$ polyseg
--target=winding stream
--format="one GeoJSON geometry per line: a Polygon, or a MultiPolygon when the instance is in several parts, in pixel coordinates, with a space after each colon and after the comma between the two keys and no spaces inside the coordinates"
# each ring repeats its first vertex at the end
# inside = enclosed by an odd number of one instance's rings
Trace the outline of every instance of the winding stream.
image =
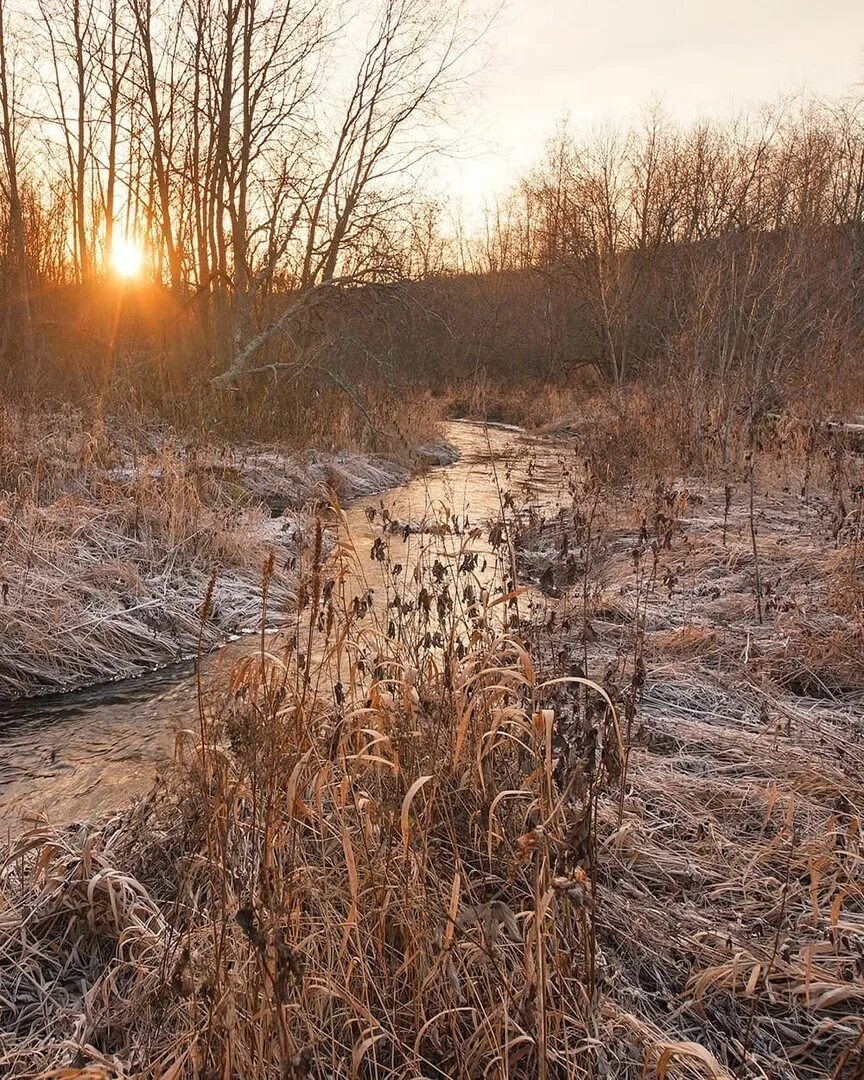
{"type": "MultiPolygon", "coordinates": [[[[63,824],[124,806],[150,789],[159,770],[171,761],[176,730],[196,725],[197,703],[193,663],[182,663],[143,677],[61,695],[22,702],[0,714],[0,829],[18,831],[28,810],[63,824]]],[[[522,432],[455,421],[444,432],[461,456],[453,465],[435,467],[401,487],[351,503],[339,527],[349,534],[357,553],[358,593],[379,574],[369,552],[381,528],[370,521],[371,508],[387,510],[396,521],[409,522],[424,517],[430,506],[446,507],[450,515],[480,525],[500,516],[502,492],[509,492],[517,504],[535,503],[547,511],[559,506],[564,493],[566,466],[561,447],[553,441],[525,436],[522,432]]],[[[224,647],[205,659],[203,676],[205,681],[253,647],[247,637],[224,647]]],[[[437,556],[446,560],[455,558],[452,542],[441,536],[437,556]]],[[[396,533],[393,543],[409,543],[396,533]]]]}

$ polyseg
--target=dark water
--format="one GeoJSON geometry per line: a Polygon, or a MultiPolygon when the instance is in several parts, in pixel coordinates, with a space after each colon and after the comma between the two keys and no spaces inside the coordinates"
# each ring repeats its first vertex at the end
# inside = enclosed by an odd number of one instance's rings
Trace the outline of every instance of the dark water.
{"type": "MultiPolygon", "coordinates": [[[[0,712],[0,829],[20,830],[24,813],[46,814],[52,821],[64,823],[84,819],[125,805],[151,788],[156,775],[171,761],[177,730],[198,727],[198,708],[194,665],[190,661],[135,679],[26,702],[0,712]]],[[[549,510],[561,501],[567,462],[564,452],[552,441],[527,438],[519,432],[452,422],[445,434],[461,455],[453,465],[436,467],[400,488],[356,501],[344,511],[340,534],[355,548],[352,564],[358,592],[377,580],[381,568],[369,555],[379,530],[381,506],[400,522],[417,521],[433,513],[481,525],[500,516],[502,499],[509,493],[517,504],[537,503],[549,510]],[[370,521],[366,510],[376,509],[375,521],[370,521]]],[[[256,645],[254,636],[229,644],[204,660],[202,678],[205,686],[256,645]]],[[[437,554],[443,559],[455,558],[453,541],[442,536],[437,554]]]]}

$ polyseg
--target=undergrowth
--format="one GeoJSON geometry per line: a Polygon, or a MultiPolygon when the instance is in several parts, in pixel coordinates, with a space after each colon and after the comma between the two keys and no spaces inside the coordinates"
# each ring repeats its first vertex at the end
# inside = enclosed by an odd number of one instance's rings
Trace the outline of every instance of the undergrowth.
{"type": "MultiPolygon", "coordinates": [[[[636,1077],[852,1079],[861,1074],[864,931],[860,695],[796,704],[782,693],[773,621],[808,615],[796,587],[811,551],[761,540],[764,621],[757,621],[748,503],[740,494],[658,484],[616,522],[596,474],[569,478],[571,502],[554,521],[518,511],[505,485],[498,522],[472,522],[450,514],[407,527],[369,511],[380,528],[361,573],[348,540],[329,563],[320,528],[305,558],[292,625],[252,650],[225,682],[200,697],[198,728],[179,735],[176,765],[143,803],[101,822],[62,830],[38,824],[9,847],[4,864],[0,942],[4,1070],[12,1077],[636,1077]],[[725,558],[735,579],[728,605],[707,571],[725,558]],[[545,579],[548,608],[517,584],[516,573],[545,579]]],[[[819,589],[858,579],[856,512],[846,512],[840,557],[822,562],[819,589]]],[[[785,503],[773,512],[780,541],[790,512],[785,503]]],[[[809,508],[803,540],[821,523],[819,509],[809,508]]],[[[272,590],[273,559],[265,565],[264,592],[272,590]]],[[[212,615],[212,589],[201,614],[202,629],[212,615]]]]}

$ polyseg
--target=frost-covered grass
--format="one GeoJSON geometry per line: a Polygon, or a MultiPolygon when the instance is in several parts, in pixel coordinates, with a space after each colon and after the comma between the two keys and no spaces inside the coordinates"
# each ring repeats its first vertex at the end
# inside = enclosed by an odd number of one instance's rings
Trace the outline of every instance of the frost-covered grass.
{"type": "MultiPolygon", "coordinates": [[[[264,563],[273,558],[267,619],[277,624],[293,604],[297,567],[314,531],[314,510],[329,503],[375,492],[406,480],[412,464],[358,452],[286,454],[273,447],[190,447],[169,434],[87,425],[76,415],[43,414],[37,417],[4,413],[0,441],[0,625],[0,699],[70,688],[140,673],[260,624],[262,575],[264,563]],[[211,616],[202,629],[199,615],[212,578],[211,616]]],[[[414,463],[446,458],[446,447],[415,451],[414,463]]]]}
{"type": "Polygon", "coordinates": [[[245,655],[201,696],[196,729],[179,732],[176,765],[143,803],[95,822],[62,828],[39,819],[0,856],[0,1070],[13,1077],[307,1078],[623,1080],[853,1080],[864,1065],[864,890],[861,638],[864,603],[861,461],[830,451],[824,460],[759,458],[758,486],[740,475],[639,482],[603,486],[604,458],[575,463],[561,514],[522,513],[516,487],[503,469],[500,520],[430,519],[422,532],[377,516],[375,595],[356,576],[349,536],[326,574],[321,557],[305,560],[293,626],[245,655]],[[829,486],[802,489],[799,464],[829,486]]]}
{"type": "MultiPolygon", "coordinates": [[[[503,523],[440,521],[453,548],[448,559],[436,536],[408,575],[405,540],[382,520],[375,545],[385,589],[353,596],[350,564],[332,580],[308,562],[294,630],[253,649],[203,697],[198,728],[179,735],[176,768],[137,806],[90,824],[61,829],[40,821],[10,847],[0,878],[0,1029],[0,1069],[13,1078],[236,1077],[547,1080],[853,1079],[862,1071],[863,812],[860,690],[811,700],[785,687],[770,650],[783,648],[788,611],[774,608],[756,620],[747,523],[734,499],[727,524],[724,492],[638,492],[647,512],[644,532],[630,492],[616,508],[574,481],[574,503],[553,521],[531,520],[516,555],[533,577],[545,561],[565,571],[545,579],[560,594],[531,615],[530,596],[512,589],[503,523]],[[732,577],[729,597],[714,595],[723,571],[732,577]]],[[[848,543],[836,565],[814,512],[787,498],[764,509],[764,565],[778,601],[825,599],[838,574],[851,586],[848,543]],[[802,582],[804,564],[820,570],[816,580],[802,582]]]]}

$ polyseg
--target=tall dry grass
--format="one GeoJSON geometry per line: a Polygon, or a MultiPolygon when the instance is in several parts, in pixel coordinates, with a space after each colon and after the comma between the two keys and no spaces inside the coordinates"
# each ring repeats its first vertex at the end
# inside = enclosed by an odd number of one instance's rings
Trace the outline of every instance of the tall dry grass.
{"type": "Polygon", "coordinates": [[[601,754],[587,770],[578,752],[569,768],[567,799],[552,774],[554,711],[546,705],[560,682],[541,679],[519,639],[506,631],[516,596],[480,590],[467,607],[453,602],[477,574],[463,558],[444,578],[431,560],[418,572],[430,601],[419,616],[430,636],[408,645],[315,563],[302,591],[295,630],[279,648],[266,645],[237,668],[218,699],[201,701],[200,729],[180,739],[174,782],[136,810],[55,844],[47,827],[31,833],[10,851],[5,871],[4,967],[13,996],[3,1020],[14,1034],[4,1062],[11,1076],[90,1062],[146,1075],[469,1075],[508,1060],[510,1069],[579,1069],[580,1042],[571,1021],[585,1016],[594,978],[589,837],[596,799],[614,776],[621,750],[615,709],[596,687],[601,754]],[[583,835],[582,847],[572,848],[567,837],[583,835]]]}
{"type": "MultiPolygon", "coordinates": [[[[200,698],[199,726],[178,739],[176,768],[147,801],[104,822],[63,831],[38,825],[9,847],[3,868],[0,942],[4,1070],[12,1077],[599,1077],[856,1077],[862,1066],[862,763],[854,710],[782,695],[763,661],[774,629],[755,624],[746,501],[648,492],[645,513],[613,525],[591,480],[573,483],[574,507],[551,524],[528,519],[558,563],[567,537],[578,557],[574,581],[540,624],[509,576],[518,553],[503,542],[514,523],[448,523],[457,556],[442,563],[435,545],[407,535],[397,548],[386,520],[372,550],[383,577],[375,595],[349,587],[350,547],[329,567],[319,531],[291,627],[238,664],[225,684],[200,698]],[[725,558],[738,576],[730,601],[696,592],[714,629],[692,630],[694,599],[685,602],[725,558]],[[691,556],[686,554],[688,506],[695,506],[691,556]],[[405,543],[423,546],[417,563],[402,560],[405,543]],[[472,555],[480,544],[491,549],[487,569],[472,555]]],[[[800,580],[806,555],[778,544],[762,554],[768,580],[800,580]]],[[[793,500],[773,513],[778,530],[798,513],[793,500]]],[[[826,587],[847,563],[824,572],[826,587]]]]}

